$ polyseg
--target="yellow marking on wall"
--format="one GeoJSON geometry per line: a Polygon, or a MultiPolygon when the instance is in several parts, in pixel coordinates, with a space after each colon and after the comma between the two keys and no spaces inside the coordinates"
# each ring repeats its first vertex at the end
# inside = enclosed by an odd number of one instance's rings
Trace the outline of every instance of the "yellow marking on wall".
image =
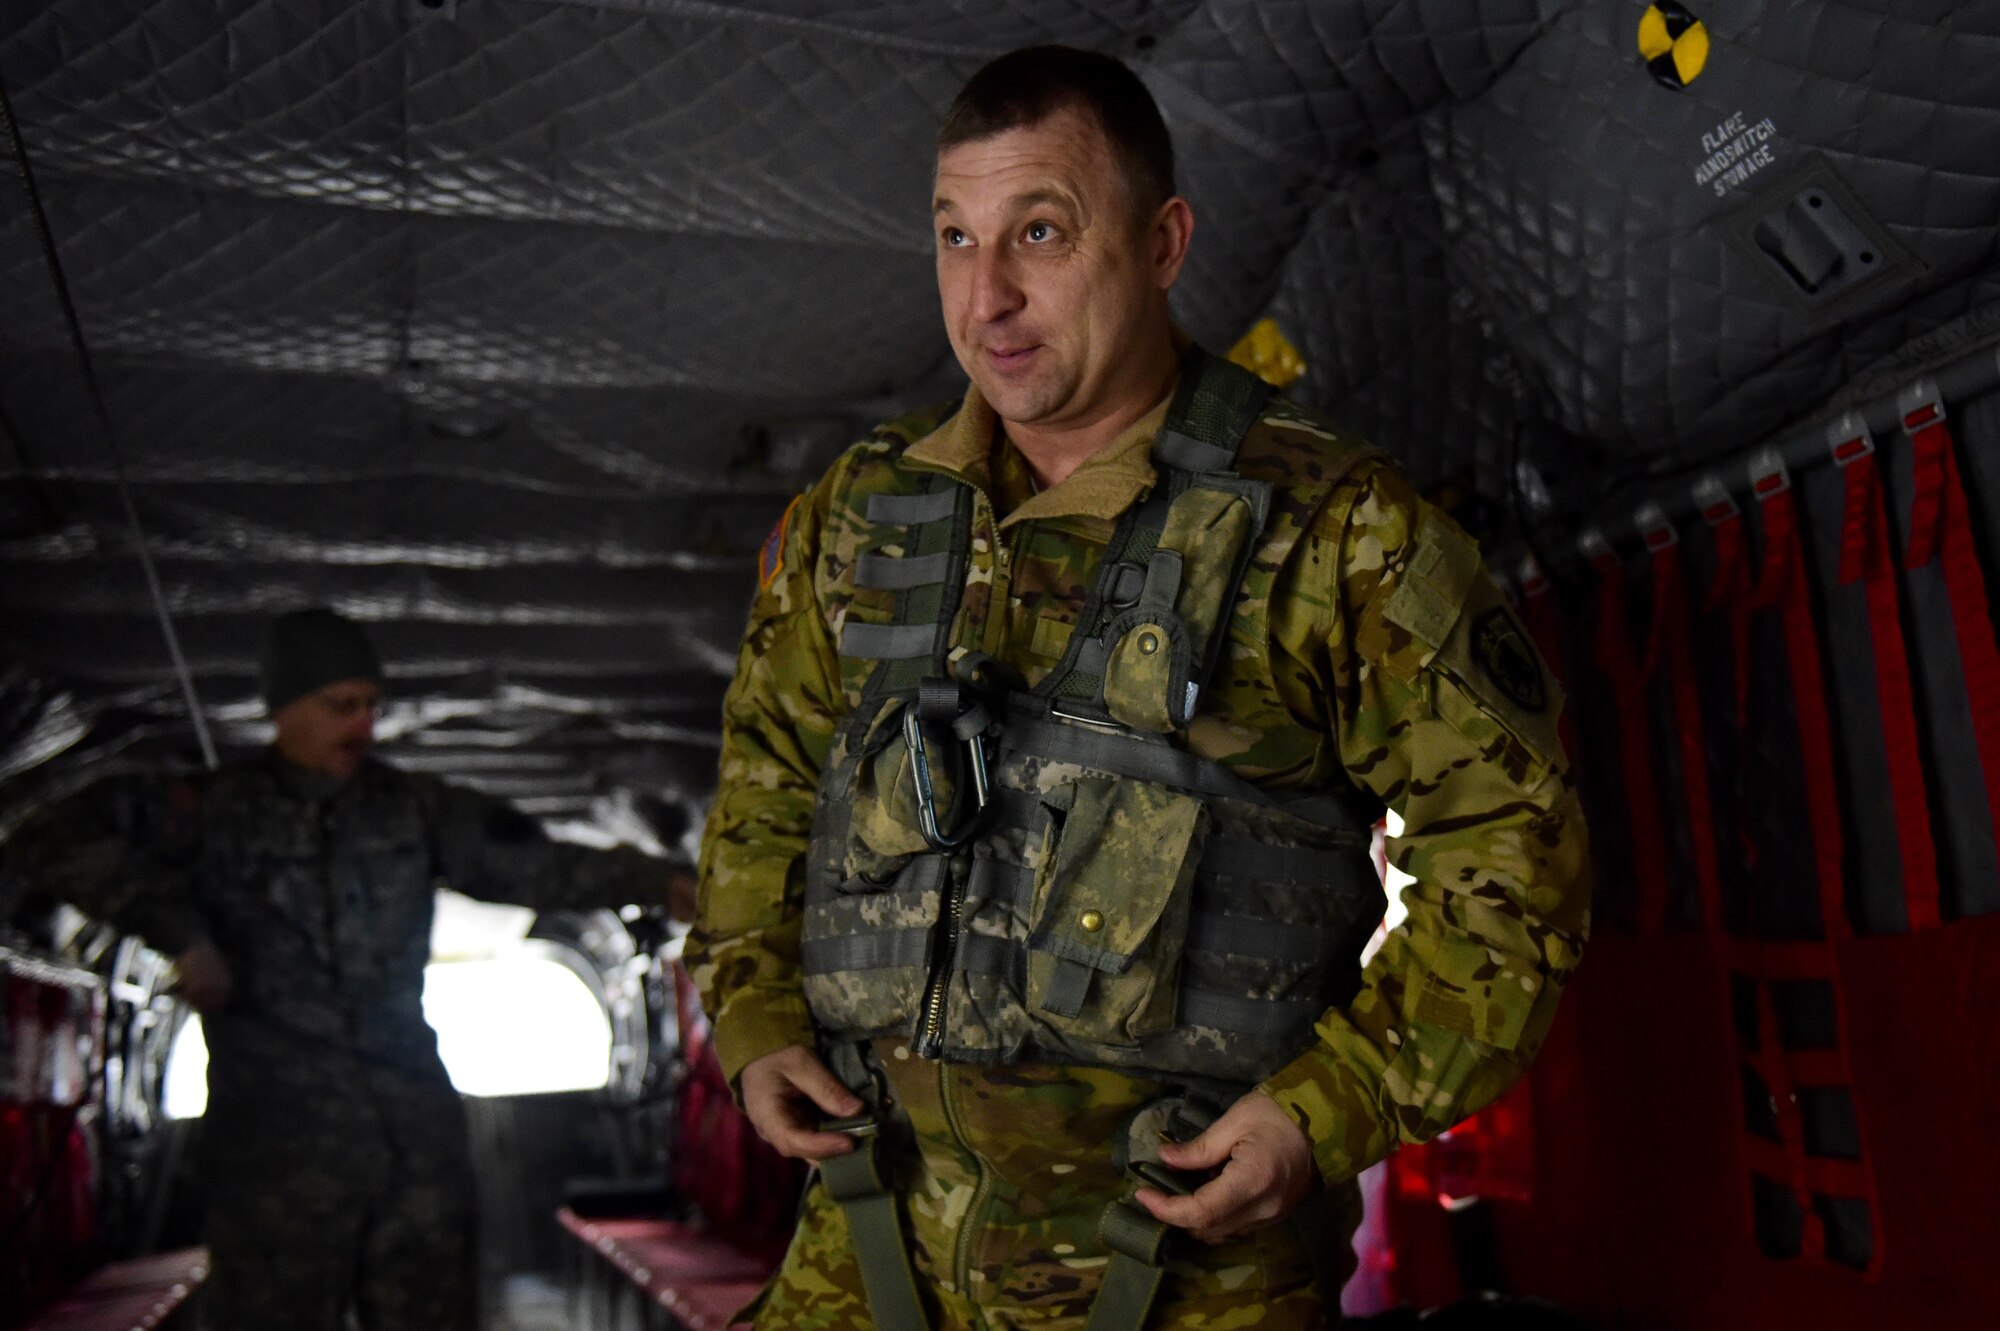
{"type": "Polygon", "coordinates": [[[1671,0],[1663,0],[1648,7],[1641,18],[1637,35],[1639,53],[1656,80],[1668,88],[1678,91],[1694,81],[1704,71],[1710,52],[1710,39],[1706,26],[1681,4],[1671,0]]]}

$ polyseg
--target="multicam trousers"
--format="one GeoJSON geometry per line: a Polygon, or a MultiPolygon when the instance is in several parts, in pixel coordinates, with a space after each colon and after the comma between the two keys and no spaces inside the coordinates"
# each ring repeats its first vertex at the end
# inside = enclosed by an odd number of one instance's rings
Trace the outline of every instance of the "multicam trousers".
{"type": "MultiPolygon", "coordinates": [[[[1030,1064],[991,1068],[944,1065],[914,1058],[895,1041],[878,1043],[894,1101],[886,1154],[901,1196],[920,1290],[937,1331],[1081,1331],[1108,1259],[1094,1232],[1103,1207],[1126,1190],[1109,1146],[1139,1106],[1166,1092],[1165,1087],[1115,1072],[1030,1064]]],[[[1146,1331],[1296,1331],[1332,1325],[1298,1230],[1282,1224],[1212,1247],[1181,1237],[1146,1331]]],[[[873,1326],[844,1216],[817,1181],[807,1194],[799,1229],[757,1316],[759,1331],[872,1331],[873,1326]]],[[[1359,1197],[1348,1186],[1347,1224],[1313,1241],[1336,1245],[1348,1272],[1359,1197]]]]}

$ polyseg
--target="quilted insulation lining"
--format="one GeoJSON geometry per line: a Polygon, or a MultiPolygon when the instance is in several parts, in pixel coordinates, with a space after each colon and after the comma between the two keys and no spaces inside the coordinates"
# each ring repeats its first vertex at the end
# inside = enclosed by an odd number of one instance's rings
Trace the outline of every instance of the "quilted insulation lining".
{"type": "MultiPolygon", "coordinates": [[[[273,611],[323,601],[371,622],[397,674],[388,753],[514,795],[550,819],[589,818],[633,789],[699,802],[757,544],[789,496],[870,419],[955,392],[955,371],[937,323],[924,207],[937,117],[961,81],[990,54],[1036,40],[1099,46],[1133,62],[1166,110],[1200,226],[1177,309],[1195,335],[1222,345],[1268,314],[1305,354],[1300,393],[1398,454],[1419,485],[1475,492],[1500,516],[1520,432],[1540,429],[1628,472],[1739,448],[1798,418],[1914,342],[1991,311],[2000,192],[2000,1],[1696,3],[1714,39],[1708,68],[1683,92],[1660,87],[1635,52],[1639,4],[1548,0],[979,0],[553,3],[548,0],[52,0],[0,36],[0,71],[202,695],[230,745],[260,738],[250,676],[260,624],[273,611]],[[1744,235],[1794,182],[1831,177],[1887,241],[1882,275],[1831,306],[1802,297],[1744,235]],[[1746,134],[1763,153],[1740,177],[1704,165],[1746,134]]],[[[43,771],[53,780],[185,741],[185,729],[26,196],[0,190],[1,594],[23,677],[62,687],[98,730],[43,771]]]]}

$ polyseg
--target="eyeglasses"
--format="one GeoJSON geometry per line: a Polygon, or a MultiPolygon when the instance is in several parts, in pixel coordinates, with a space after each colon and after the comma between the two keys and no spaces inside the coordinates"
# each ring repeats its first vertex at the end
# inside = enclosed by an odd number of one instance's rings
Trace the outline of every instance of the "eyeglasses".
{"type": "Polygon", "coordinates": [[[383,703],[379,696],[360,693],[322,693],[314,696],[314,704],[329,716],[341,720],[350,719],[365,711],[379,719],[383,713],[383,703]]]}

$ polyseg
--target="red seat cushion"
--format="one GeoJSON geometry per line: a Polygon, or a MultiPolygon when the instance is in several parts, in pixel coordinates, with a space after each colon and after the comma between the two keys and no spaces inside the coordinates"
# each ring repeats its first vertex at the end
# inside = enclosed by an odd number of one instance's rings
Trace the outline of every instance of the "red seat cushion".
{"type": "Polygon", "coordinates": [[[658,1305],[670,1311],[692,1331],[725,1331],[734,1316],[757,1294],[773,1269],[769,1259],[688,1225],[666,1220],[583,1218],[566,1207],[558,1210],[558,1220],[577,1238],[600,1254],[658,1305]]]}

